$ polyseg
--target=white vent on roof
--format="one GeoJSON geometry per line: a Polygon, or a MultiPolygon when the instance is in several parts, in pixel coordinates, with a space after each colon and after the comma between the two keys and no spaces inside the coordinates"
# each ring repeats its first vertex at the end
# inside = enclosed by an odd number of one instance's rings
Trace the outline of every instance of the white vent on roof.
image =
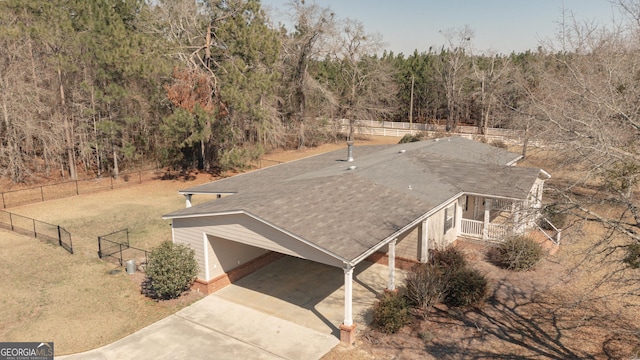
{"type": "Polygon", "coordinates": [[[406,150],[405,149],[401,149],[399,152],[400,154],[401,152],[401,154],[406,152],[406,150]]]}
{"type": "Polygon", "coordinates": [[[356,166],[354,165],[352,165],[348,167],[348,170],[355,170],[356,168],[356,166]]]}
{"type": "Polygon", "coordinates": [[[432,141],[437,142],[440,140],[437,138],[432,141]]]}

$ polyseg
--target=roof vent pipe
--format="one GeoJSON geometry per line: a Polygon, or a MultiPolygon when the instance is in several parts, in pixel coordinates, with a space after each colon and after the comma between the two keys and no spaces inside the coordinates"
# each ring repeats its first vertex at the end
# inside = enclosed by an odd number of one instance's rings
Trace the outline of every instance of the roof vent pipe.
{"type": "Polygon", "coordinates": [[[353,141],[347,141],[348,149],[348,155],[347,162],[352,162],[354,161],[353,154],[353,141]]]}

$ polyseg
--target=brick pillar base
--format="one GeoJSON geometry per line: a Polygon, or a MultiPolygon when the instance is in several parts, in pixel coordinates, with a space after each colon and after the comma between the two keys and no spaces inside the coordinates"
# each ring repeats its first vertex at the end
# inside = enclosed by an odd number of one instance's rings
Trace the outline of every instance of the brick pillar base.
{"type": "Polygon", "coordinates": [[[355,343],[356,337],[356,324],[350,325],[352,326],[347,326],[343,324],[339,325],[340,331],[340,340],[342,344],[347,345],[351,345],[355,343]]]}

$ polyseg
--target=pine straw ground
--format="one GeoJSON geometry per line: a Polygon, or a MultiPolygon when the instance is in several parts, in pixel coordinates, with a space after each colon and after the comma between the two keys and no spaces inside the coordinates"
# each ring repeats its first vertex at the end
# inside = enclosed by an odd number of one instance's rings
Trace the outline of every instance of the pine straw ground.
{"type": "MultiPolygon", "coordinates": [[[[584,258],[584,237],[566,233],[565,242],[556,255],[546,257],[535,269],[525,272],[514,272],[498,268],[486,260],[487,247],[481,245],[463,242],[459,244],[470,257],[472,265],[485,273],[490,280],[492,290],[486,303],[476,308],[452,309],[440,304],[426,314],[416,313],[413,322],[394,335],[384,334],[374,329],[366,328],[360,333],[356,346],[350,348],[338,346],[322,360],[345,359],[635,359],[640,358],[640,328],[638,307],[640,298],[624,295],[624,290],[614,284],[605,284],[595,290],[593,285],[601,279],[601,271],[608,271],[596,264],[582,263],[577,269],[578,261],[584,258]]],[[[590,226],[585,231],[595,236],[598,231],[590,226]]],[[[638,277],[637,269],[627,275],[638,277]]]]}

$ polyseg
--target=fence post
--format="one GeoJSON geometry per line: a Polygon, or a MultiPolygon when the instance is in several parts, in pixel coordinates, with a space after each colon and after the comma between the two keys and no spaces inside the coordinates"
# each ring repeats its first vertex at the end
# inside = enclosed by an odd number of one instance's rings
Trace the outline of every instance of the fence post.
{"type": "Polygon", "coordinates": [[[14,231],[14,228],[12,220],[12,213],[9,212],[10,224],[11,230],[14,231]]]}
{"type": "Polygon", "coordinates": [[[120,254],[120,265],[123,266],[123,257],[122,250],[123,252],[122,248],[122,244],[119,244],[120,254]]]}
{"type": "Polygon", "coordinates": [[[44,199],[43,189],[43,186],[40,186],[41,194],[41,198],[42,202],[46,201],[44,199]]]}
{"type": "Polygon", "coordinates": [[[102,237],[98,236],[98,248],[99,246],[98,255],[101,260],[102,259],[101,242],[101,238],[102,237]]]}
{"type": "Polygon", "coordinates": [[[125,229],[126,233],[127,247],[130,247],[129,237],[129,233],[128,228],[125,229]]]}
{"type": "Polygon", "coordinates": [[[6,205],[4,196],[4,192],[1,193],[2,197],[3,208],[6,208],[6,205]]]}
{"type": "Polygon", "coordinates": [[[61,232],[60,227],[58,224],[57,228],[58,232],[59,246],[63,247],[62,246],[61,232]]]}
{"type": "Polygon", "coordinates": [[[32,219],[33,226],[34,238],[37,238],[37,233],[36,228],[35,219],[32,219]]]}

